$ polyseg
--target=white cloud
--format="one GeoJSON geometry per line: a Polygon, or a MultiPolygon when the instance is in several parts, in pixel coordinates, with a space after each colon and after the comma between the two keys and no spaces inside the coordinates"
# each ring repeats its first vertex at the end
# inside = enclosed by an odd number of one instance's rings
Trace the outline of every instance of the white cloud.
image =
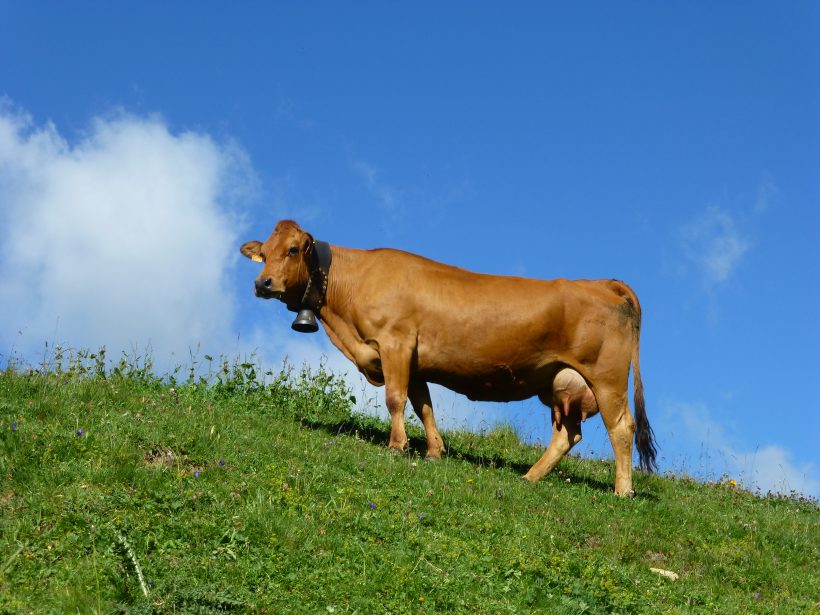
{"type": "Polygon", "coordinates": [[[779,190],[773,179],[765,174],[759,186],[753,209],[754,214],[761,214],[768,210],[779,197],[779,190]]]}
{"type": "Polygon", "coordinates": [[[173,352],[187,357],[188,348],[200,344],[219,349],[232,338],[233,299],[226,280],[227,270],[235,260],[238,220],[228,212],[246,197],[255,182],[248,161],[238,146],[214,143],[208,136],[191,132],[173,134],[161,119],[122,114],[110,119],[96,119],[77,143],[69,143],[52,124],[35,125],[29,116],[0,105],[0,323],[0,352],[6,354],[12,347],[25,356],[45,341],[92,349],[105,344],[113,352],[151,346],[157,358],[173,352]]]}
{"type": "Polygon", "coordinates": [[[383,182],[379,176],[380,174],[378,169],[369,163],[362,161],[354,161],[353,167],[363,180],[369,192],[376,198],[377,202],[384,212],[394,217],[401,215],[402,211],[396,190],[383,182]]]}
{"type": "Polygon", "coordinates": [[[663,405],[664,411],[685,426],[689,438],[701,446],[701,472],[713,478],[725,474],[751,489],[759,488],[762,493],[770,492],[787,494],[794,491],[820,499],[820,478],[817,474],[817,469],[813,464],[796,462],[790,452],[780,444],[765,444],[751,449],[737,444],[728,434],[728,429],[710,418],[712,414],[705,404],[680,401],[665,401],[663,405]]]}
{"type": "Polygon", "coordinates": [[[694,220],[682,228],[681,232],[685,256],[699,268],[708,287],[724,282],[732,275],[751,246],[750,241],[741,235],[736,226],[735,221],[729,213],[717,206],[710,206],[694,220]]]}
{"type": "Polygon", "coordinates": [[[791,453],[782,447],[774,445],[767,445],[757,450],[740,453],[736,452],[739,474],[743,480],[753,485],[760,486],[762,491],[770,491],[780,493],[788,493],[793,490],[816,497],[820,497],[820,480],[813,478],[815,467],[809,463],[799,464],[794,462],[791,453]]]}

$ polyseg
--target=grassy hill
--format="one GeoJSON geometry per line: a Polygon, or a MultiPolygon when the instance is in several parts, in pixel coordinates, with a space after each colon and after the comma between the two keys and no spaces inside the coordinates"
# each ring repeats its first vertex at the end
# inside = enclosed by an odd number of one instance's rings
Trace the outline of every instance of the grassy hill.
{"type": "Polygon", "coordinates": [[[324,372],[267,374],[268,385],[254,364],[222,363],[208,384],[196,377],[155,379],[149,366],[122,361],[111,370],[98,355],[79,354],[38,370],[11,369],[0,377],[0,613],[209,613],[213,612],[370,613],[631,613],[803,613],[820,612],[820,508],[800,498],[762,497],[739,490],[729,481],[706,485],[682,478],[635,475],[636,498],[622,499],[612,496],[613,468],[609,463],[571,458],[536,486],[519,478],[541,451],[520,443],[510,429],[483,436],[446,432],[449,457],[438,463],[423,462],[421,432],[410,430],[417,452],[399,458],[386,451],[387,423],[352,413],[349,395],[338,378],[324,372]],[[680,578],[673,581],[649,569],[673,570],[680,578]]]}

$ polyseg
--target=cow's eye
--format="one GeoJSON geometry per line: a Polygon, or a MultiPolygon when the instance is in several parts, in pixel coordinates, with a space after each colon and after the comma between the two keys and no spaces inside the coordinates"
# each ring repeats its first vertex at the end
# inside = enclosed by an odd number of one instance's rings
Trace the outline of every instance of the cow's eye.
{"type": "Polygon", "coordinates": [[[287,256],[295,256],[298,252],[299,250],[297,246],[293,246],[291,247],[290,247],[287,254],[289,255],[287,256]]]}

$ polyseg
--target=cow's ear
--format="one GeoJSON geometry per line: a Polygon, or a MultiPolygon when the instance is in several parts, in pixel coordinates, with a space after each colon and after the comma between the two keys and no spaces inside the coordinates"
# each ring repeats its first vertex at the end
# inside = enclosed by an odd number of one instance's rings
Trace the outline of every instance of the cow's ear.
{"type": "Polygon", "coordinates": [[[240,252],[248,258],[256,262],[264,262],[261,253],[261,249],[262,243],[256,240],[247,242],[240,247],[240,252]]]}
{"type": "Polygon", "coordinates": [[[315,243],[314,238],[308,232],[303,232],[304,237],[303,238],[302,246],[302,250],[304,254],[308,254],[312,248],[315,243]]]}

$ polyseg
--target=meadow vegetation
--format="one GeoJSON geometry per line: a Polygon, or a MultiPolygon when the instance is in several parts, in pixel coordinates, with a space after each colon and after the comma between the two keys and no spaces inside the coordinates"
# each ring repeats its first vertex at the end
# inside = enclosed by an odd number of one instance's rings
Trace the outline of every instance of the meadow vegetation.
{"type": "Polygon", "coordinates": [[[536,486],[525,483],[520,476],[541,454],[506,427],[482,436],[464,432],[444,433],[449,455],[438,463],[425,462],[421,430],[411,426],[413,448],[408,456],[395,456],[386,450],[387,422],[360,413],[341,378],[320,368],[265,372],[253,361],[206,360],[195,369],[157,377],[149,360],[126,358],[112,364],[103,353],[61,352],[37,368],[10,365],[0,377],[0,613],[255,613],[820,613],[820,508],[802,497],[745,493],[727,478],[707,485],[682,477],[636,475],[634,499],[613,497],[612,463],[570,457],[536,486]],[[659,575],[650,568],[674,571],[678,581],[659,575]]]}

